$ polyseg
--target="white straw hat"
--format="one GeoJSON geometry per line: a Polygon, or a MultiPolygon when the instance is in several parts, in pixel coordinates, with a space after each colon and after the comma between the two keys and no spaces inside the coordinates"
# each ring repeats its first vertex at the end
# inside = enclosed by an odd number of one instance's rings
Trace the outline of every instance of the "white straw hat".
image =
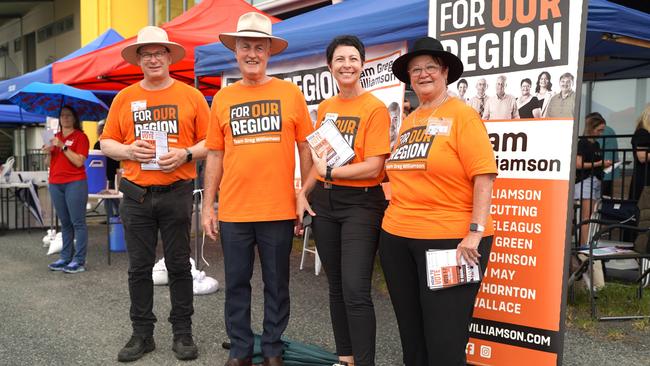
{"type": "Polygon", "coordinates": [[[122,49],[121,54],[124,59],[130,64],[137,65],[137,51],[140,47],[148,45],[160,45],[166,47],[170,52],[172,60],[172,64],[182,60],[185,55],[185,50],[183,46],[177,43],[169,41],[167,33],[164,29],[153,26],[144,26],[138,33],[136,42],[129,45],[122,49]]]}
{"type": "Polygon", "coordinates": [[[237,25],[237,32],[221,33],[219,37],[224,46],[234,51],[237,37],[254,38],[267,38],[271,40],[271,48],[270,53],[273,55],[280,53],[288,46],[288,42],[284,39],[272,36],[272,24],[269,18],[257,12],[249,12],[240,16],[237,25]]]}

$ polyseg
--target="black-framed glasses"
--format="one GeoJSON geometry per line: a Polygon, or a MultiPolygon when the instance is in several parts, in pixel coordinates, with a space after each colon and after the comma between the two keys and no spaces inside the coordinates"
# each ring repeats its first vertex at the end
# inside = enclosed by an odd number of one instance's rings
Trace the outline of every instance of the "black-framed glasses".
{"type": "Polygon", "coordinates": [[[145,61],[149,61],[153,58],[160,60],[168,53],[166,50],[160,50],[162,51],[157,51],[153,53],[152,53],[147,52],[139,53],[140,57],[145,61]]]}

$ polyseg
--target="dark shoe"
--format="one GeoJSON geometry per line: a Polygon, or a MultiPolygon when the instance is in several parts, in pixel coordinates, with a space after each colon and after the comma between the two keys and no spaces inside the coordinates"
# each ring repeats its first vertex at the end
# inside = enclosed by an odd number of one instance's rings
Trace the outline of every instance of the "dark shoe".
{"type": "Polygon", "coordinates": [[[226,366],[252,366],[252,359],[250,358],[239,359],[235,358],[229,358],[225,365],[226,366]]]}
{"type": "Polygon", "coordinates": [[[283,360],[281,356],[276,356],[272,357],[264,357],[263,366],[284,366],[283,360]]]}
{"type": "Polygon", "coordinates": [[[48,268],[52,271],[63,271],[66,266],[70,263],[64,260],[60,259],[48,265],[48,268]]]}
{"type": "Polygon", "coordinates": [[[198,349],[194,342],[191,334],[181,334],[174,337],[172,349],[174,352],[177,359],[182,360],[192,360],[198,358],[198,349]]]}
{"type": "Polygon", "coordinates": [[[124,347],[119,351],[118,356],[118,362],[128,362],[137,360],[141,358],[145,353],[149,353],[155,349],[155,344],[154,340],[152,336],[146,337],[139,336],[133,335],[124,347]]]}

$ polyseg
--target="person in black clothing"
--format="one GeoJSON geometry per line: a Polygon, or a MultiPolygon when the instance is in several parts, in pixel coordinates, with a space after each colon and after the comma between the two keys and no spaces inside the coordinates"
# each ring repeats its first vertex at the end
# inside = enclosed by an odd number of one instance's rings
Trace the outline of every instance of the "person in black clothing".
{"type": "MultiPolygon", "coordinates": [[[[585,119],[584,138],[579,139],[577,151],[574,199],[580,201],[581,213],[581,220],[588,220],[593,209],[591,200],[600,198],[601,194],[601,182],[603,175],[603,169],[612,166],[612,160],[604,160],[601,148],[596,138],[602,134],[605,128],[605,120],[597,116],[592,116],[585,119]]],[[[588,235],[588,225],[581,226],[580,244],[582,245],[586,243],[588,235]]]]}
{"type": "MultiPolygon", "coordinates": [[[[106,159],[106,174],[109,185],[109,189],[115,189],[115,177],[120,165],[119,161],[114,160],[107,156],[106,159]]],[[[119,200],[115,199],[105,200],[105,207],[108,212],[108,216],[111,217],[118,216],[119,208],[119,200]]],[[[97,136],[99,137],[103,133],[104,125],[104,120],[98,124],[97,129],[97,136]]],[[[101,150],[99,139],[93,146],[93,150],[101,150]]]]}
{"type": "Polygon", "coordinates": [[[650,107],[648,105],[637,120],[637,126],[631,141],[634,153],[634,163],[633,178],[630,185],[630,194],[629,198],[633,200],[638,200],[645,186],[650,184],[650,160],[648,156],[650,153],[650,107]]]}
{"type": "Polygon", "coordinates": [[[525,78],[520,82],[521,92],[521,96],[517,100],[517,106],[519,113],[520,118],[539,118],[541,115],[541,109],[543,102],[539,101],[536,96],[531,95],[530,91],[532,82],[529,78],[525,78]]]}

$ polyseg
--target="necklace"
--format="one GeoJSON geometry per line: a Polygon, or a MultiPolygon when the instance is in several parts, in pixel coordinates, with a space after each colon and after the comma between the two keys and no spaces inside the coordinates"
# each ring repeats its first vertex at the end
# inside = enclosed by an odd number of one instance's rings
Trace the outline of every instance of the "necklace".
{"type": "Polygon", "coordinates": [[[420,106],[415,110],[414,117],[412,121],[412,123],[413,127],[420,126],[424,125],[421,123],[423,119],[427,121],[428,121],[429,117],[436,113],[436,112],[441,105],[445,103],[448,98],[448,95],[445,91],[443,99],[438,103],[435,106],[431,112],[427,113],[425,117],[421,119],[420,112],[422,111],[420,106]]]}

